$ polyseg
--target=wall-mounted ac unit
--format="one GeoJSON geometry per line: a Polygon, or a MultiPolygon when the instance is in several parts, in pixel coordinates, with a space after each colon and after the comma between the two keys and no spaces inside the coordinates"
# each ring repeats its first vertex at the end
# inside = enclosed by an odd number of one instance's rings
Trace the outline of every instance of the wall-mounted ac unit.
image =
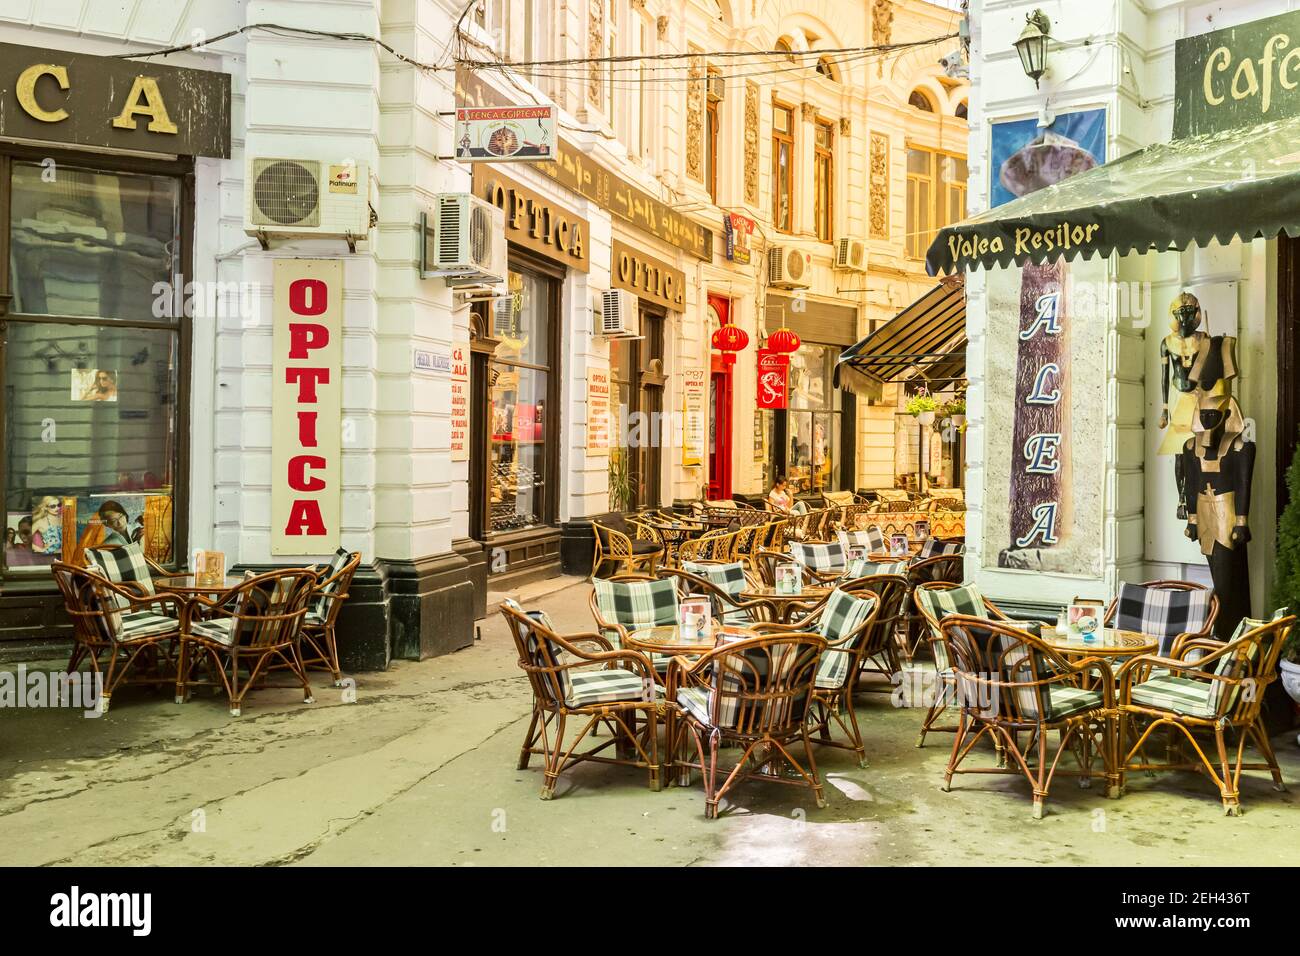
{"type": "Polygon", "coordinates": [[[424,246],[421,277],[443,277],[449,286],[490,286],[504,283],[507,275],[507,244],[503,211],[494,205],[469,193],[447,193],[436,196],[430,224],[424,229],[424,246]]]}
{"type": "Polygon", "coordinates": [[[725,77],[720,74],[710,74],[707,79],[707,96],[710,101],[716,102],[720,102],[725,99],[726,89],[725,77]]]}
{"type": "Polygon", "coordinates": [[[809,274],[811,270],[811,255],[792,247],[779,245],[768,248],[768,285],[779,288],[800,289],[809,287],[809,274]]]}
{"type": "Polygon", "coordinates": [[[598,334],[609,338],[634,338],[639,336],[639,304],[637,295],[622,289],[603,291],[601,298],[600,324],[598,334]]]}
{"type": "Polygon", "coordinates": [[[835,246],[834,267],[839,270],[846,270],[860,272],[867,272],[867,255],[865,243],[860,239],[846,238],[836,239],[835,246]]]}
{"type": "Polygon", "coordinates": [[[252,157],[247,168],[245,232],[259,237],[346,238],[352,244],[367,237],[371,224],[371,211],[374,183],[366,163],[304,159],[252,157]]]}

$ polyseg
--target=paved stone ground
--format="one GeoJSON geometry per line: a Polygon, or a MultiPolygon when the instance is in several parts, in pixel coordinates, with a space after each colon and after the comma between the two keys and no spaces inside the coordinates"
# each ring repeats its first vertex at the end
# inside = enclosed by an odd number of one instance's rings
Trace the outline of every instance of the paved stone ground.
{"type": "MultiPolygon", "coordinates": [[[[860,770],[850,752],[819,750],[830,806],[818,811],[804,791],[755,783],[743,786],[723,819],[706,822],[699,786],[650,792],[636,770],[592,765],[569,772],[555,801],[540,801],[541,770],[514,769],[530,700],[502,622],[495,616],[484,622],[482,641],[456,655],[358,676],[355,704],[318,678],[316,704],[303,706],[293,690],[261,690],[252,695],[241,718],[231,719],[220,699],[203,696],[177,707],[168,692],[122,691],[106,717],[91,720],[72,710],[11,710],[0,717],[0,864],[388,864],[521,865],[554,864],[952,864],[1269,865],[1294,863],[1298,797],[1274,792],[1264,774],[1244,784],[1244,817],[1223,818],[1216,790],[1190,773],[1136,778],[1123,800],[1106,800],[1099,785],[1087,791],[1061,779],[1042,821],[1031,820],[1028,787],[1010,777],[966,776],[950,794],[938,790],[950,738],[938,734],[924,750],[913,747],[921,712],[891,707],[887,695],[865,695],[859,706],[871,766],[860,770]]],[[[564,629],[590,629],[585,587],[571,587],[538,599],[564,629]]],[[[1300,750],[1290,734],[1274,740],[1287,778],[1300,784],[1300,750]]]]}

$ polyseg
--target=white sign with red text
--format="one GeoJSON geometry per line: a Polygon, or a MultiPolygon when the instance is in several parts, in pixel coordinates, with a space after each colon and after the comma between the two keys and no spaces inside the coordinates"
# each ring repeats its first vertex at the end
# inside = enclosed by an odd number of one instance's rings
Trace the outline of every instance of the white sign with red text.
{"type": "Polygon", "coordinates": [[[454,462],[470,460],[469,448],[471,421],[470,416],[469,379],[469,360],[470,350],[467,342],[453,342],[451,349],[450,363],[451,381],[451,415],[450,428],[451,460],[454,462]]]}
{"type": "Polygon", "coordinates": [[[337,259],[276,259],[274,263],[273,330],[271,552],[276,555],[318,555],[331,553],[339,546],[341,498],[341,393],[343,262],[337,259]]]}

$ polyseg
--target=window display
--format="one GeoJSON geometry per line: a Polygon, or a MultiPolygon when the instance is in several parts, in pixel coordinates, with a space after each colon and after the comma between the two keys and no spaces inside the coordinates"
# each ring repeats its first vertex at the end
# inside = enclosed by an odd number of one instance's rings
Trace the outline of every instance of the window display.
{"type": "Polygon", "coordinates": [[[172,498],[177,458],[177,399],[180,319],[155,313],[156,283],[171,286],[180,270],[180,181],[173,177],[118,173],[61,167],[56,178],[42,177],[42,166],[16,161],[9,181],[12,299],[4,343],[5,430],[6,568],[46,566],[57,560],[79,562],[85,548],[136,541],[159,563],[173,560],[174,510],[172,498]]]}
{"type": "Polygon", "coordinates": [[[787,477],[797,492],[819,492],[839,490],[838,466],[840,461],[841,393],[833,387],[833,369],[839,350],[833,347],[806,344],[790,356],[789,381],[789,409],[787,413],[787,477]]]}
{"type": "Polygon", "coordinates": [[[547,471],[548,391],[551,386],[550,341],[554,292],[551,280],[536,274],[512,270],[509,274],[510,299],[497,303],[495,328],[501,340],[488,369],[490,462],[488,479],[489,501],[489,532],[498,533],[527,529],[548,522],[547,471]]]}

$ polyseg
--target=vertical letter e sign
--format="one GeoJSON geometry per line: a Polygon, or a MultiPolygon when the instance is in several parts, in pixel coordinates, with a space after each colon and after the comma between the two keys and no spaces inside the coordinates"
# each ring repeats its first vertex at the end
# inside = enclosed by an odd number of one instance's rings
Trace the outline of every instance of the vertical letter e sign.
{"type": "Polygon", "coordinates": [[[334,551],[339,544],[341,452],[340,443],[343,261],[335,259],[275,259],[274,264],[274,329],[273,333],[271,551],[277,555],[318,555],[334,551]]]}

